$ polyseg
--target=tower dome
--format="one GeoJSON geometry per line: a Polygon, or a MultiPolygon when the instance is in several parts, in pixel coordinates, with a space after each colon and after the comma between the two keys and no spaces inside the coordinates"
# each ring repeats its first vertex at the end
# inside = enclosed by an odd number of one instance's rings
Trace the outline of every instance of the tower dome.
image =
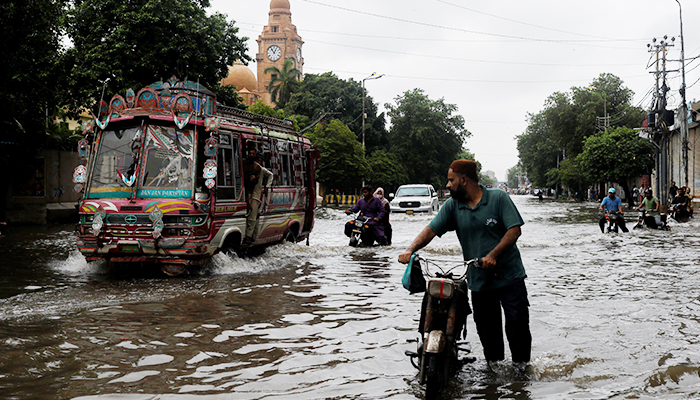
{"type": "Polygon", "coordinates": [[[284,11],[290,11],[290,4],[288,0],[271,0],[270,6],[270,10],[273,11],[277,10],[284,11]]]}
{"type": "Polygon", "coordinates": [[[252,92],[256,91],[258,86],[257,80],[252,71],[239,60],[236,60],[233,66],[228,66],[229,72],[227,77],[222,80],[222,85],[235,85],[238,90],[246,89],[252,92]]]}

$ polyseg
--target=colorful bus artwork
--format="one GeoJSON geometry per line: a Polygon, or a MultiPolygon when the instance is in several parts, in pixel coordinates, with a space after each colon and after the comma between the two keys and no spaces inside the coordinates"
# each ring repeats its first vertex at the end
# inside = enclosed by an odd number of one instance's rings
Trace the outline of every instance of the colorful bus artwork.
{"type": "Polygon", "coordinates": [[[290,121],[271,118],[217,104],[214,93],[197,83],[174,78],[154,83],[136,93],[129,89],[125,96],[115,95],[109,103],[101,102],[99,115],[83,124],[84,139],[77,145],[81,161],[74,173],[75,191],[83,193],[79,205],[78,248],[88,261],[105,260],[111,265],[135,263],[158,266],[168,275],[178,275],[190,268],[203,265],[216,253],[222,251],[241,252],[251,247],[262,247],[286,241],[297,242],[308,238],[313,227],[316,199],[314,175],[318,153],[307,138],[295,132],[290,121]],[[247,148],[264,157],[260,163],[272,173],[272,183],[263,186],[261,202],[252,240],[244,242],[248,209],[243,181],[243,167],[247,148]]]}

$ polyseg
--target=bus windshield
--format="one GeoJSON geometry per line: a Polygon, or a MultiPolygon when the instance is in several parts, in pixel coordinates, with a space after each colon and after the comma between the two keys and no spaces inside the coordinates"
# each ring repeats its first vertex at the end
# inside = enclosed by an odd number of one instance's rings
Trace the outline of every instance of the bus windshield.
{"type": "Polygon", "coordinates": [[[153,197],[184,198],[191,197],[193,186],[193,166],[194,162],[193,147],[193,132],[189,130],[179,130],[172,127],[148,126],[146,130],[142,177],[137,194],[138,197],[153,197]]]}
{"type": "Polygon", "coordinates": [[[96,198],[110,197],[111,198],[128,198],[131,192],[131,188],[127,187],[122,181],[119,176],[119,171],[126,173],[131,169],[135,168],[135,155],[134,151],[138,153],[138,147],[132,145],[139,128],[128,128],[130,129],[105,131],[101,135],[99,149],[95,161],[89,192],[87,197],[96,198]]]}

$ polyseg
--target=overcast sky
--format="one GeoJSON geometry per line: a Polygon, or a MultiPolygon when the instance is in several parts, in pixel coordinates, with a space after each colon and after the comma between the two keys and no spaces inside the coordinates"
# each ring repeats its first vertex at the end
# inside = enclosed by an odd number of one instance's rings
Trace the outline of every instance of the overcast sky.
{"type": "MultiPolygon", "coordinates": [[[[506,171],[518,162],[515,136],[525,132],[527,114],[539,112],[548,96],[555,92],[568,92],[573,87],[585,87],[602,73],[611,73],[621,78],[626,86],[635,92],[634,104],[649,109],[652,99],[648,94],[654,83],[647,44],[654,38],[676,37],[675,47],[670,48],[668,70],[680,70],[680,20],[678,3],[674,0],[505,0],[497,1],[435,0],[290,0],[293,24],[303,40],[304,72],[316,74],[331,71],[341,78],[360,81],[374,72],[387,75],[378,80],[366,81],[367,92],[384,111],[384,103],[394,103],[397,95],[419,87],[433,100],[444,98],[445,102],[456,105],[472,135],[464,144],[488,170],[494,171],[499,180],[506,180],[506,171]]],[[[268,20],[270,0],[211,0],[212,10],[227,14],[240,29],[239,36],[248,36],[248,55],[254,58],[258,50],[257,39],[268,20]]],[[[687,100],[700,99],[700,59],[690,60],[700,54],[700,0],[682,0],[686,66],[687,100]]],[[[671,89],[669,103],[675,107],[680,103],[681,72],[668,74],[671,89]]],[[[255,62],[249,65],[256,74],[255,62]]]]}

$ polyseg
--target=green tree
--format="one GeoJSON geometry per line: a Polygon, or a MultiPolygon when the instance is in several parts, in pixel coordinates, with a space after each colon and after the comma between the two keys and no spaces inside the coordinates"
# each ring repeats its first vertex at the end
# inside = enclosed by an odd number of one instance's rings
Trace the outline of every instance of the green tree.
{"type": "Polygon", "coordinates": [[[289,58],[285,59],[281,70],[275,66],[270,66],[264,70],[264,74],[272,74],[272,77],[268,85],[267,90],[271,94],[273,102],[275,102],[278,108],[283,109],[295,91],[298,90],[299,82],[301,75],[301,71],[294,67],[293,59],[289,58]]]}
{"type": "Polygon", "coordinates": [[[575,170],[581,164],[574,160],[581,152],[586,139],[595,133],[597,129],[605,129],[605,123],[599,118],[608,115],[607,126],[612,128],[617,127],[628,127],[632,128],[640,126],[644,117],[641,109],[630,104],[634,93],[623,85],[622,80],[611,74],[602,74],[586,87],[573,87],[569,93],[555,93],[547,98],[544,109],[538,113],[528,115],[529,123],[525,132],[518,137],[518,148],[520,157],[527,171],[529,177],[535,185],[552,187],[559,184],[570,184],[575,180],[578,190],[590,183],[585,181],[586,174],[575,170]],[[560,171],[563,164],[568,171],[560,171]]]}
{"type": "Polygon", "coordinates": [[[432,100],[420,89],[413,89],[395,98],[396,104],[386,104],[391,121],[391,128],[389,134],[390,150],[399,157],[408,173],[409,181],[413,183],[429,183],[441,188],[445,181],[446,173],[451,163],[462,150],[463,142],[470,134],[464,127],[464,118],[460,115],[453,115],[458,110],[455,105],[445,103],[444,99],[432,100]]]}
{"type": "Polygon", "coordinates": [[[317,170],[317,180],[330,188],[348,190],[359,187],[369,167],[363,155],[362,145],[357,141],[354,133],[342,122],[334,119],[327,125],[319,124],[310,132],[306,134],[317,147],[321,154],[317,170]]]}
{"type": "Polygon", "coordinates": [[[386,189],[395,188],[408,181],[408,174],[397,156],[385,150],[376,150],[367,158],[368,166],[368,172],[366,177],[367,183],[377,187],[383,186],[386,189]]]}
{"type": "MultiPolygon", "coordinates": [[[[362,143],[362,83],[351,79],[347,81],[339,78],[330,71],[319,75],[311,74],[306,74],[297,92],[292,95],[285,108],[289,115],[304,115],[312,122],[324,116],[330,116],[343,122],[355,133],[358,141],[362,143]]],[[[385,116],[381,114],[377,115],[378,107],[371,97],[365,93],[365,112],[367,116],[365,123],[365,142],[368,155],[377,150],[386,150],[388,146],[385,116]]],[[[300,119],[300,127],[305,128],[300,119]]]]}
{"type": "Polygon", "coordinates": [[[527,177],[526,171],[521,161],[517,161],[519,162],[513,167],[507,170],[507,183],[508,187],[512,188],[516,188],[519,186],[521,177],[527,177]]]}
{"type": "Polygon", "coordinates": [[[285,115],[284,110],[277,110],[262,102],[262,100],[258,100],[258,101],[249,107],[248,106],[248,111],[254,113],[262,115],[279,119],[284,119],[285,115]]]}
{"type": "Polygon", "coordinates": [[[55,134],[60,130],[53,122],[60,114],[61,82],[66,73],[60,60],[63,50],[61,45],[62,19],[68,1],[56,0],[11,0],[0,3],[0,48],[4,59],[0,64],[0,155],[0,168],[3,172],[0,176],[0,222],[5,220],[5,204],[10,178],[17,179],[26,168],[26,161],[35,155],[36,151],[47,144],[48,134],[55,134]]]}
{"type": "MultiPolygon", "coordinates": [[[[584,144],[580,159],[581,168],[585,171],[591,181],[615,182],[622,186],[625,193],[630,194],[628,181],[635,177],[650,173],[654,164],[654,148],[650,142],[639,137],[633,129],[625,128],[616,128],[607,131],[601,132],[588,138],[584,144]]],[[[631,196],[627,196],[631,203],[631,196]]]]}
{"type": "Polygon", "coordinates": [[[69,81],[72,106],[80,106],[101,97],[102,86],[98,83],[110,79],[106,86],[106,94],[121,92],[127,88],[136,90],[153,82],[170,78],[173,74],[196,82],[208,87],[213,87],[228,74],[228,67],[237,59],[249,61],[250,57],[246,55],[246,37],[237,37],[238,28],[231,22],[227,22],[225,15],[218,13],[208,15],[205,9],[210,6],[209,0],[75,0],[75,7],[69,11],[67,19],[67,33],[74,46],[66,53],[67,62],[73,66],[69,81]]]}

